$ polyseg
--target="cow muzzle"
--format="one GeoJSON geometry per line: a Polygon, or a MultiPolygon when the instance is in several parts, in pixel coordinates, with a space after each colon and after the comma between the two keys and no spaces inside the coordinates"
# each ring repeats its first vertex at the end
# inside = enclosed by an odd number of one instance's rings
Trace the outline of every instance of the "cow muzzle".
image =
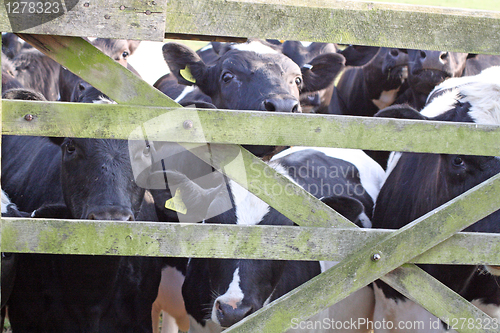
{"type": "Polygon", "coordinates": [[[104,220],[125,221],[134,221],[135,219],[132,211],[128,208],[120,206],[95,206],[90,209],[84,219],[95,220],[104,220]]]}
{"type": "Polygon", "coordinates": [[[220,300],[216,300],[214,306],[216,314],[216,319],[220,326],[225,328],[229,327],[238,322],[247,316],[254,312],[253,307],[249,305],[245,305],[240,303],[238,304],[235,303],[233,304],[229,302],[227,303],[220,300]]]}

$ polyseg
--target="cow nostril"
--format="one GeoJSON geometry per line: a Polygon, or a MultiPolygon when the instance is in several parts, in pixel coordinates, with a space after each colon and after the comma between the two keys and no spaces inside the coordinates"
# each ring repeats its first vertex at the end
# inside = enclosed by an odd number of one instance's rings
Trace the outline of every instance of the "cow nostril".
{"type": "Polygon", "coordinates": [[[420,51],[420,57],[424,59],[426,58],[426,52],[424,51],[420,51]]]}
{"type": "Polygon", "coordinates": [[[265,102],[264,100],[264,106],[266,111],[276,111],[276,105],[271,101],[266,100],[265,102]]]}
{"type": "Polygon", "coordinates": [[[295,105],[294,105],[291,112],[294,113],[298,113],[299,111],[299,105],[297,104],[295,105]]]}
{"type": "Polygon", "coordinates": [[[449,53],[447,52],[443,52],[442,54],[441,52],[440,59],[443,60],[444,60],[448,58],[449,53]]]}
{"type": "Polygon", "coordinates": [[[399,51],[396,49],[392,49],[390,52],[391,56],[396,57],[399,55],[399,51]]]}

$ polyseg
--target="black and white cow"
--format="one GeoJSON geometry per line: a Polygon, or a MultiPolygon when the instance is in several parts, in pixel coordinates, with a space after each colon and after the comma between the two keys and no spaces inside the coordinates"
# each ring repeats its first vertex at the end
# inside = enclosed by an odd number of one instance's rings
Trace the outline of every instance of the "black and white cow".
{"type": "MultiPolygon", "coordinates": [[[[322,268],[319,262],[264,260],[246,260],[191,258],[188,264],[187,274],[182,290],[187,311],[190,317],[190,332],[220,332],[225,327],[230,326],[313,277],[321,272],[322,268]]],[[[359,225],[369,227],[372,208],[384,176],[382,168],[361,151],[356,150],[303,148],[296,148],[286,150],[276,156],[269,164],[275,169],[359,225]]],[[[236,183],[221,176],[213,176],[214,187],[205,189],[197,185],[180,173],[166,171],[172,188],[180,188],[183,200],[188,210],[204,207],[209,217],[203,223],[214,223],[248,225],[279,225],[294,226],[293,222],[236,183]]],[[[371,316],[373,301],[373,292],[368,287],[356,296],[367,297],[357,304],[350,316],[371,316]]],[[[343,306],[324,311],[321,316],[336,315],[335,311],[347,307],[349,303],[343,303],[343,306]]],[[[286,195],[286,187],[281,194],[286,195]]],[[[296,332],[305,332],[299,328],[296,332]]]]}
{"type": "MultiPolygon", "coordinates": [[[[158,292],[162,259],[152,258],[109,256],[35,254],[19,253],[16,257],[16,274],[13,289],[7,305],[13,332],[152,332],[151,308],[158,292]]],[[[145,191],[135,184],[127,140],[115,140],[2,136],[2,187],[22,211],[34,211],[33,217],[59,217],[83,219],[132,221],[138,216],[145,191]]],[[[102,95],[97,101],[101,103],[107,102],[102,95]]]]}
{"type": "MultiPolygon", "coordinates": [[[[374,209],[373,228],[398,229],[450,200],[483,181],[500,172],[500,161],[499,157],[416,153],[394,153],[391,159],[386,180],[380,192],[374,209]]],[[[425,120],[463,122],[472,122],[480,124],[500,124],[500,67],[493,67],[476,76],[449,79],[445,81],[432,93],[434,97],[420,113],[408,106],[394,106],[382,111],[377,115],[384,117],[409,118],[425,120]]],[[[500,318],[500,281],[498,269],[487,266],[441,265],[420,265],[430,274],[495,318],[500,318]]],[[[375,287],[376,303],[375,320],[390,320],[395,324],[408,320],[420,320],[427,325],[424,330],[417,332],[447,332],[448,328],[435,317],[382,282],[376,280],[375,287]],[[438,328],[428,326],[438,320],[438,328]]],[[[492,214],[469,227],[464,231],[479,232],[500,232],[500,210],[492,214]]]]}

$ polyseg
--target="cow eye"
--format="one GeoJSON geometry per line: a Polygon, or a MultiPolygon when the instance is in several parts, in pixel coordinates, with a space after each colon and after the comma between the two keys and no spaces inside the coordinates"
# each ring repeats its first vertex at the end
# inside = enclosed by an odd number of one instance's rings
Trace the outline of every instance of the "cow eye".
{"type": "Polygon", "coordinates": [[[222,76],[222,80],[226,83],[230,81],[234,78],[234,75],[233,74],[229,72],[225,72],[222,76]]]}
{"type": "Polygon", "coordinates": [[[459,167],[459,166],[463,166],[465,164],[462,158],[458,156],[456,157],[455,157],[453,161],[453,165],[459,167]]]}
{"type": "Polygon", "coordinates": [[[73,142],[71,141],[66,144],[66,152],[70,154],[74,153],[76,150],[76,148],[73,142]]]}
{"type": "Polygon", "coordinates": [[[122,54],[122,58],[125,59],[129,56],[129,52],[128,51],[124,51],[122,54]]]}
{"type": "Polygon", "coordinates": [[[296,77],[295,80],[295,82],[297,86],[301,85],[302,81],[302,78],[300,77],[296,77]]]}
{"type": "Polygon", "coordinates": [[[143,155],[148,156],[149,156],[150,152],[150,148],[151,149],[149,144],[147,145],[146,146],[143,151],[143,155]]]}

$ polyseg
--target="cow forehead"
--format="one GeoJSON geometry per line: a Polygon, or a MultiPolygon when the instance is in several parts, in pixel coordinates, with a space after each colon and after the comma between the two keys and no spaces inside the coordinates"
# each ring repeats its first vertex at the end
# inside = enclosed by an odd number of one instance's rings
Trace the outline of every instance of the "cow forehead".
{"type": "Polygon", "coordinates": [[[236,44],[231,48],[234,50],[245,51],[249,51],[254,52],[260,54],[278,54],[279,52],[271,47],[267,45],[265,45],[258,41],[252,41],[248,43],[236,44]]]}
{"type": "Polygon", "coordinates": [[[227,70],[251,73],[262,68],[269,69],[279,74],[293,74],[300,75],[301,73],[299,66],[288,57],[280,53],[272,54],[259,54],[254,52],[242,51],[233,51],[235,50],[225,53],[220,68],[221,71],[227,70]]]}

